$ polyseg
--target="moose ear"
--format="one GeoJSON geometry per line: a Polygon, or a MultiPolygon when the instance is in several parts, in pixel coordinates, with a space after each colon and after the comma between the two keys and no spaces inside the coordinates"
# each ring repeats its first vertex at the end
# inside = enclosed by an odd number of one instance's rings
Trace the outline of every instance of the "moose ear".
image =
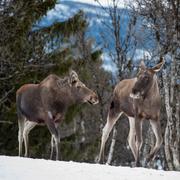
{"type": "Polygon", "coordinates": [[[157,71],[158,73],[164,64],[165,62],[163,59],[163,61],[159,63],[155,66],[152,68],[151,69],[152,71],[156,73],[157,71]]]}
{"type": "Polygon", "coordinates": [[[63,79],[59,79],[57,82],[58,87],[61,88],[65,86],[67,84],[71,84],[69,83],[69,79],[70,78],[66,77],[63,79]]]}
{"type": "Polygon", "coordinates": [[[140,67],[140,70],[145,70],[146,68],[146,66],[143,60],[142,59],[139,67],[140,67]]]}
{"type": "Polygon", "coordinates": [[[79,80],[78,77],[77,73],[75,71],[71,70],[70,73],[70,83],[73,84],[75,83],[79,80]]]}

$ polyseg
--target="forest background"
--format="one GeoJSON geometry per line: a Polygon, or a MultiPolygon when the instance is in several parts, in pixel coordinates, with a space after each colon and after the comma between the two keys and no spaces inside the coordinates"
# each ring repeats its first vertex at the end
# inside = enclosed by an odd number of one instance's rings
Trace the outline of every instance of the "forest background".
{"type": "MultiPolygon", "coordinates": [[[[96,106],[85,105],[71,108],[67,113],[66,118],[61,127],[61,150],[62,160],[70,160],[84,162],[95,162],[99,151],[101,135],[102,129],[106,121],[107,113],[114,87],[117,82],[125,78],[134,77],[138,71],[138,64],[141,59],[138,55],[139,49],[144,50],[143,59],[148,66],[154,65],[164,57],[166,63],[163,69],[158,75],[161,95],[162,99],[161,118],[161,123],[163,131],[164,142],[159,154],[154,163],[154,168],[160,168],[171,170],[180,170],[180,118],[179,114],[180,110],[179,104],[180,100],[180,81],[179,77],[180,61],[180,5],[179,0],[149,0],[136,0],[132,2],[127,2],[123,7],[120,7],[121,1],[115,0],[111,0],[109,4],[105,6],[101,1],[96,1],[98,7],[106,16],[106,18],[101,19],[102,14],[96,14],[96,19],[100,21],[103,28],[99,32],[94,29],[98,25],[93,26],[89,16],[83,9],[76,12],[68,19],[61,21],[58,19],[44,26],[41,25],[43,18],[47,17],[48,12],[54,9],[57,5],[61,5],[61,1],[51,0],[38,1],[24,0],[1,0],[0,5],[0,120],[0,154],[16,156],[18,153],[18,129],[15,97],[16,91],[21,85],[28,83],[38,83],[51,73],[54,73],[62,77],[68,74],[70,69],[74,69],[79,75],[80,79],[89,87],[97,92],[101,102],[96,106]],[[107,62],[112,65],[111,71],[107,71],[107,62]],[[89,32],[89,27],[93,27],[94,31],[89,32]],[[98,33],[95,39],[93,34],[98,33]]],[[[110,165],[131,165],[134,160],[127,142],[129,127],[127,118],[123,116],[117,123],[108,141],[106,151],[106,159],[110,165]]],[[[46,127],[40,126],[34,129],[30,135],[30,157],[48,159],[50,152],[50,135],[46,127]]],[[[154,143],[154,136],[148,122],[144,122],[144,143],[142,150],[144,159],[154,143]]],[[[71,4],[77,5],[79,3],[72,0],[71,4]]],[[[82,8],[84,3],[80,3],[82,8]]],[[[89,5],[92,9],[95,7],[89,5]]]]}

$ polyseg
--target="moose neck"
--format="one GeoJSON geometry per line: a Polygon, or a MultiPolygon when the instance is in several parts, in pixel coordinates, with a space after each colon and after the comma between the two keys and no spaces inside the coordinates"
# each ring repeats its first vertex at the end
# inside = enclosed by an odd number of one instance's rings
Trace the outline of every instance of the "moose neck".
{"type": "Polygon", "coordinates": [[[144,96],[144,99],[148,98],[149,100],[149,97],[153,97],[157,95],[159,95],[159,90],[158,85],[157,78],[156,74],[154,74],[151,86],[150,87],[147,91],[144,96]]]}
{"type": "Polygon", "coordinates": [[[67,96],[69,103],[70,106],[77,105],[82,103],[80,99],[76,93],[73,87],[70,87],[69,90],[70,91],[69,94],[69,99],[67,96]]]}

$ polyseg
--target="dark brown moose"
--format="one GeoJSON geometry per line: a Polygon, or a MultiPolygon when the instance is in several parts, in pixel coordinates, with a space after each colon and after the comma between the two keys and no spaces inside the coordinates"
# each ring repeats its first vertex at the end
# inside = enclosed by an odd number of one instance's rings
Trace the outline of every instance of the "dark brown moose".
{"type": "Polygon", "coordinates": [[[151,68],[146,67],[143,60],[140,65],[140,70],[137,77],[130,79],[126,79],[119,82],[114,89],[112,101],[109,110],[106,124],[103,130],[101,142],[101,146],[99,155],[98,162],[104,161],[104,152],[105,144],[107,140],[112,129],[116,122],[123,113],[128,117],[130,130],[129,131],[128,142],[135,159],[136,166],[140,166],[140,159],[139,154],[142,144],[142,124],[144,119],[149,120],[156,138],[156,142],[154,147],[147,158],[147,162],[153,160],[161,145],[163,140],[162,139],[160,121],[159,122],[160,116],[160,106],[161,104],[157,78],[156,73],[160,70],[164,63],[164,62],[158,63],[155,67],[151,68]]]}
{"type": "Polygon", "coordinates": [[[28,157],[28,134],[36,125],[41,124],[46,124],[51,134],[51,159],[53,155],[54,144],[55,144],[56,156],[56,160],[60,159],[59,158],[59,146],[60,140],[59,123],[63,120],[69,106],[87,102],[91,104],[98,104],[98,99],[97,95],[93,91],[89,89],[80,81],[76,72],[71,70],[70,75],[62,79],[56,75],[50,75],[43,80],[40,84],[25,84],[17,91],[16,96],[17,107],[18,119],[19,133],[18,131],[19,151],[19,156],[22,156],[22,145],[24,139],[25,151],[25,156],[28,157]]]}

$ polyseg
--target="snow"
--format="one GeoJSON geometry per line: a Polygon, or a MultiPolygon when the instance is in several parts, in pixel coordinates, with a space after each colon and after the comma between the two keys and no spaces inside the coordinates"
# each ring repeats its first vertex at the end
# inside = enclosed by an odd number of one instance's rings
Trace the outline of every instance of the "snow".
{"type": "Polygon", "coordinates": [[[180,172],[170,171],[155,170],[142,168],[118,167],[105,165],[82,163],[73,162],[55,161],[39,159],[23,158],[18,157],[0,156],[0,180],[37,180],[35,179],[42,180],[47,180],[51,179],[56,180],[62,179],[63,180],[75,180],[73,179],[80,180],[130,180],[134,179],[139,180],[150,180],[154,179],[163,180],[169,180],[171,179],[176,180],[180,180],[180,172]]]}

